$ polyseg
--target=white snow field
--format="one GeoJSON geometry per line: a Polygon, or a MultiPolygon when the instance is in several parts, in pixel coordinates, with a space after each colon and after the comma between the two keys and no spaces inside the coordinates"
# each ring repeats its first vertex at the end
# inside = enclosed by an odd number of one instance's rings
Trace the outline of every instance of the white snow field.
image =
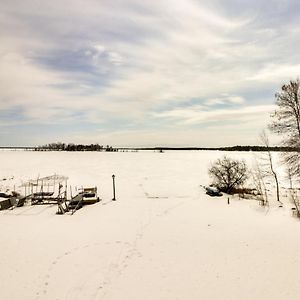
{"type": "MultiPolygon", "coordinates": [[[[300,224],[297,218],[291,217],[291,205],[286,197],[282,208],[274,201],[269,208],[260,207],[257,201],[232,199],[229,206],[226,197],[208,197],[200,185],[206,185],[210,182],[207,172],[209,164],[225,153],[219,152],[168,151],[164,153],[146,152],[128,153],[0,151],[0,178],[9,178],[1,183],[3,188],[8,184],[20,185],[22,180],[57,174],[69,176],[69,185],[98,186],[101,202],[84,207],[73,215],[56,215],[57,206],[26,206],[0,212],[1,239],[0,282],[0,299],[69,299],[142,300],[233,299],[299,299],[300,295],[300,224]],[[116,174],[116,191],[117,201],[112,201],[112,174],[116,174]]],[[[230,156],[243,157],[251,161],[252,153],[226,153],[230,156]]]]}

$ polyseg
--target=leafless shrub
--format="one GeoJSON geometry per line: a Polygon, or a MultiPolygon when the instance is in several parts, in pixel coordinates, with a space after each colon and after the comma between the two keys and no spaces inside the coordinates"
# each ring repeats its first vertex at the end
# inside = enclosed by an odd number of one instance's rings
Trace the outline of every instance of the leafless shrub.
{"type": "Polygon", "coordinates": [[[222,191],[229,194],[233,193],[235,189],[239,187],[247,180],[248,176],[248,172],[246,164],[244,160],[235,160],[225,156],[224,157],[214,162],[209,170],[209,174],[212,178],[214,182],[214,185],[218,187],[222,191]]]}

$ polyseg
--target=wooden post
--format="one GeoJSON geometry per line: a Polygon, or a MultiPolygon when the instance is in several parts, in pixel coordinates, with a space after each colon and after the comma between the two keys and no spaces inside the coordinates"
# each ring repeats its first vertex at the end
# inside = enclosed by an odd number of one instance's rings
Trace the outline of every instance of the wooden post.
{"type": "Polygon", "coordinates": [[[112,175],[113,185],[113,199],[111,200],[115,201],[116,200],[115,195],[115,175],[112,175]]]}
{"type": "Polygon", "coordinates": [[[65,202],[67,199],[67,179],[65,182],[65,202]]]}
{"type": "Polygon", "coordinates": [[[43,188],[43,181],[42,179],[41,188],[41,194],[42,202],[44,200],[44,196],[43,191],[44,193],[43,188]]]}
{"type": "MultiPolygon", "coordinates": [[[[53,181],[53,194],[55,194],[55,178],[56,174],[54,174],[53,181]]],[[[59,196],[59,193],[58,194],[59,196]]]]}
{"type": "Polygon", "coordinates": [[[228,196],[227,202],[228,206],[230,204],[230,200],[228,196]]]}

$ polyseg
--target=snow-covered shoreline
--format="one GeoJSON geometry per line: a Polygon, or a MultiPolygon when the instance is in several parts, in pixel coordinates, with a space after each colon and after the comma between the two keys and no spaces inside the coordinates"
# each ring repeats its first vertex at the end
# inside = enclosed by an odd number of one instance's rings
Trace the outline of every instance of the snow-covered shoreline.
{"type": "MultiPolygon", "coordinates": [[[[56,216],[56,206],[28,206],[0,212],[1,246],[0,279],[4,284],[0,292],[0,299],[178,299],[297,299],[300,291],[297,280],[300,263],[298,256],[300,226],[298,220],[291,217],[290,204],[287,199],[282,208],[273,202],[269,208],[260,207],[256,201],[232,199],[231,204],[227,204],[226,197],[210,198],[199,185],[207,185],[210,181],[207,173],[208,165],[225,153],[212,151],[198,152],[167,151],[163,153],[146,152],[124,153],[85,153],[3,151],[0,155],[1,168],[0,178],[12,176],[18,181],[54,174],[68,175],[70,185],[97,185],[102,201],[89,207],[85,207],[72,216],[56,216]],[[112,174],[116,174],[116,191],[117,201],[112,201],[112,174]]],[[[252,161],[251,153],[228,153],[228,155],[252,161]]]]}

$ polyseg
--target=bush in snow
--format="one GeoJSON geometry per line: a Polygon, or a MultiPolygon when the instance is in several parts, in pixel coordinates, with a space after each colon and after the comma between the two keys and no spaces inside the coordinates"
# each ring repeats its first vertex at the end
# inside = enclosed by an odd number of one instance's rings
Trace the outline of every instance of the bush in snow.
{"type": "Polygon", "coordinates": [[[245,161],[241,160],[235,160],[225,156],[224,157],[214,162],[209,170],[209,175],[213,180],[213,184],[220,190],[226,193],[231,194],[247,180],[248,176],[248,172],[247,167],[245,161]]]}

